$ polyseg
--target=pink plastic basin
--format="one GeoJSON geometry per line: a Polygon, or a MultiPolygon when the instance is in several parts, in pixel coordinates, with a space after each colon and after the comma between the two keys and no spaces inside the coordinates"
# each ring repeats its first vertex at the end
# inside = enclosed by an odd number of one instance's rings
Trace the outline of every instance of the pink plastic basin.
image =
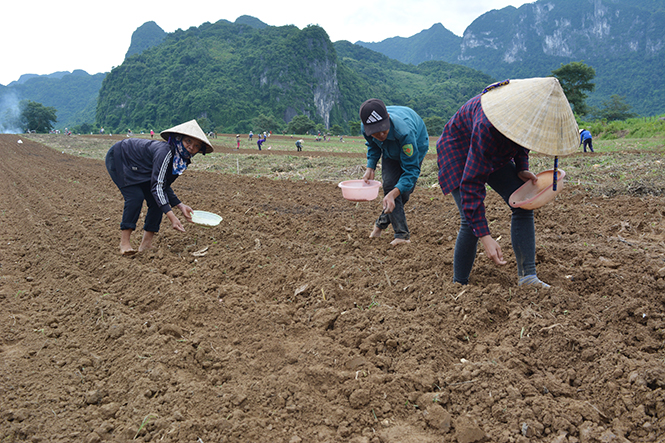
{"type": "Polygon", "coordinates": [[[565,171],[558,169],[557,180],[557,187],[556,191],[552,190],[553,186],[554,170],[547,170],[537,174],[538,181],[534,184],[529,180],[511,195],[509,199],[509,204],[513,207],[518,207],[529,210],[540,208],[555,198],[563,187],[563,179],[565,176],[565,171]]]}
{"type": "Polygon", "coordinates": [[[364,180],[350,180],[348,181],[344,181],[338,184],[338,185],[342,190],[343,197],[348,200],[353,201],[370,201],[375,199],[378,195],[379,189],[381,186],[381,182],[370,179],[369,183],[365,183],[364,180]]]}

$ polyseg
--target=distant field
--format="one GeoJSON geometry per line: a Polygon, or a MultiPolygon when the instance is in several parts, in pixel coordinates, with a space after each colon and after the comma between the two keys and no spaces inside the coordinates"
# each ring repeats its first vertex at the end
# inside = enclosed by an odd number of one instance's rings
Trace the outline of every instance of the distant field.
{"type": "MultiPolygon", "coordinates": [[[[241,135],[241,148],[237,151],[235,134],[224,134],[210,140],[216,151],[210,155],[196,157],[192,165],[192,170],[213,170],[221,173],[294,180],[313,180],[333,182],[360,178],[364,172],[365,160],[365,146],[363,137],[333,137],[331,141],[315,141],[313,136],[272,136],[264,143],[262,151],[258,151],[255,140],[249,142],[246,134],[241,135]],[[296,151],[295,142],[299,137],[304,140],[302,153],[296,151]]],[[[665,137],[643,139],[594,140],[595,153],[582,153],[560,158],[559,167],[566,171],[568,182],[579,185],[592,192],[602,195],[628,194],[633,195],[665,195],[665,137]]],[[[97,135],[67,136],[60,134],[25,134],[26,137],[68,154],[102,160],[110,146],[125,136],[101,136],[97,135]]],[[[438,169],[436,163],[436,139],[431,139],[429,153],[424,162],[418,185],[427,187],[436,186],[438,179],[438,169]]],[[[535,153],[531,154],[531,170],[537,172],[553,168],[553,158],[535,153]]],[[[137,135],[146,139],[150,136],[137,135]]]]}

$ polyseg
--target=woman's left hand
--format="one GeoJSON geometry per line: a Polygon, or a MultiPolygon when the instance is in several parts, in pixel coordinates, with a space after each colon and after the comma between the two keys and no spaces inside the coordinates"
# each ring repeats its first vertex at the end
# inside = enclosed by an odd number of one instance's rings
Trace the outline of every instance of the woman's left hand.
{"type": "Polygon", "coordinates": [[[530,180],[535,184],[538,179],[538,177],[533,173],[528,170],[518,171],[518,177],[519,175],[520,179],[526,182],[530,180]]]}
{"type": "Polygon", "coordinates": [[[192,222],[192,217],[193,209],[183,203],[180,203],[177,207],[180,209],[183,215],[186,219],[188,222],[192,222]]]}

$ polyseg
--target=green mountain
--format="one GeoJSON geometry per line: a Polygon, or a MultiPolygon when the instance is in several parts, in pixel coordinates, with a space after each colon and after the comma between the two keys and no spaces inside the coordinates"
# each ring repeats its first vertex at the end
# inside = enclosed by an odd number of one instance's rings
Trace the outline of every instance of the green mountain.
{"type": "Polygon", "coordinates": [[[442,24],[437,23],[430,28],[412,36],[407,38],[401,37],[394,37],[386,39],[380,42],[371,42],[371,43],[359,41],[356,44],[386,55],[402,62],[416,65],[425,61],[439,60],[457,64],[461,49],[460,46],[462,38],[457,36],[447,29],[442,24]]]}
{"type": "Polygon", "coordinates": [[[410,105],[424,117],[450,117],[463,102],[496,79],[542,76],[570,61],[582,61],[596,69],[596,91],[589,96],[588,104],[599,106],[613,94],[625,96],[633,111],[645,116],[665,113],[665,0],[540,0],[529,4],[490,11],[477,18],[459,38],[438,24],[409,38],[396,37],[376,43],[331,42],[324,30],[314,25],[301,30],[293,26],[272,27],[251,16],[238,17],[234,23],[224,20],[167,34],[153,22],[147,22],[135,31],[124,63],[109,74],[89,75],[83,71],[59,72],[44,76],[26,74],[8,86],[0,86],[0,129],[5,128],[5,116],[15,115],[17,101],[29,99],[58,109],[58,129],[92,121],[114,130],[163,128],[196,117],[209,129],[235,133],[251,129],[253,119],[262,114],[283,125],[299,113],[328,126],[357,120],[357,108],[368,96],[380,97],[390,104],[410,105]]]}
{"type": "Polygon", "coordinates": [[[12,82],[7,86],[14,86],[18,84],[23,84],[27,81],[33,78],[42,77],[50,78],[55,79],[60,79],[66,75],[71,74],[71,72],[67,71],[59,71],[49,74],[45,75],[31,74],[25,74],[21,75],[17,81],[12,82]]]}
{"type": "MultiPolygon", "coordinates": [[[[382,98],[387,104],[409,106],[424,118],[437,116],[447,120],[470,98],[480,93],[484,87],[493,82],[493,78],[474,69],[441,61],[432,61],[414,65],[402,63],[379,53],[345,41],[339,41],[334,44],[342,72],[349,72],[349,96],[355,96],[353,111],[355,114],[353,120],[357,120],[358,107],[365,99],[372,97],[382,98]]],[[[342,78],[343,85],[347,84],[346,78],[342,78]]]]}
{"type": "Polygon", "coordinates": [[[235,24],[243,24],[251,27],[257,29],[261,29],[265,28],[269,25],[254,17],[246,15],[242,15],[236,19],[235,24]]]}
{"type": "Polygon", "coordinates": [[[358,105],[371,96],[382,98],[388,103],[411,106],[424,116],[449,117],[465,101],[492,81],[490,77],[472,69],[442,62],[430,62],[415,66],[402,63],[362,47],[343,41],[333,44],[324,30],[317,26],[309,26],[301,30],[294,26],[272,27],[244,18],[242,23],[223,20],[168,34],[161,44],[129,58],[107,75],[100,90],[96,116],[98,125],[117,130],[163,128],[194,118],[200,121],[205,131],[214,129],[220,132],[244,132],[252,128],[252,120],[261,114],[272,117],[283,126],[297,115],[305,115],[315,122],[329,127],[336,124],[347,128],[347,122],[357,120],[358,105]]]}
{"type": "Polygon", "coordinates": [[[422,54],[426,48],[440,59],[478,69],[498,79],[546,76],[563,64],[575,61],[582,61],[596,70],[596,91],[589,96],[588,104],[598,106],[613,94],[623,95],[634,111],[642,115],[656,115],[665,112],[665,90],[663,86],[665,59],[665,0],[600,0],[581,2],[577,0],[539,0],[517,8],[511,7],[490,11],[477,18],[466,30],[456,45],[451,44],[451,39],[439,34],[424,44],[421,33],[397,42],[391,39],[378,43],[357,43],[377,50],[400,61],[417,64],[430,59],[422,54]],[[432,50],[432,46],[440,48],[439,52],[432,50]]]}
{"type": "Polygon", "coordinates": [[[165,127],[193,118],[203,120],[209,128],[232,128],[245,125],[261,113],[287,121],[297,114],[305,114],[327,124],[332,106],[341,107],[338,85],[334,82],[336,65],[334,48],[321,28],[309,27],[301,31],[296,26],[256,28],[223,20],[213,24],[207,23],[186,31],[178,30],[167,36],[162,44],[130,58],[111,71],[102,84],[97,110],[97,120],[101,125],[111,128],[134,128],[165,127]]]}
{"type": "Polygon", "coordinates": [[[57,111],[57,128],[71,127],[81,123],[94,121],[98,91],[106,74],[102,73],[91,75],[82,70],[76,70],[72,72],[60,72],[47,75],[24,75],[18,80],[5,87],[0,88],[0,114],[16,112],[16,106],[20,100],[30,100],[41,103],[45,106],[53,106],[57,111]]]}
{"type": "Polygon", "coordinates": [[[133,55],[138,54],[149,48],[159,45],[163,41],[166,36],[166,32],[153,21],[150,21],[145,23],[135,30],[133,34],[132,34],[130,46],[125,56],[125,59],[133,55]]]}

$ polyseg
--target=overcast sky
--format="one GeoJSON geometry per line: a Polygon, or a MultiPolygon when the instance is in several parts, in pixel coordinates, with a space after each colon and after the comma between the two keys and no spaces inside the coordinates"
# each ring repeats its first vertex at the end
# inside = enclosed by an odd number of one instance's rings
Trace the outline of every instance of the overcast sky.
{"type": "Polygon", "coordinates": [[[468,25],[477,17],[493,9],[501,9],[507,6],[519,7],[528,1],[494,0],[339,0],[331,2],[256,0],[189,0],[185,1],[159,0],[117,0],[110,2],[95,2],[76,0],[13,0],[4,3],[0,38],[3,61],[0,65],[0,84],[5,85],[16,80],[23,74],[48,74],[58,71],[84,70],[91,74],[106,72],[121,64],[130,45],[132,33],[146,21],[155,21],[165,32],[170,32],[224,19],[232,22],[241,15],[251,15],[272,26],[293,25],[302,28],[314,23],[324,28],[333,42],[340,40],[376,42],[395,36],[408,37],[439,23],[460,37],[468,25]]]}

